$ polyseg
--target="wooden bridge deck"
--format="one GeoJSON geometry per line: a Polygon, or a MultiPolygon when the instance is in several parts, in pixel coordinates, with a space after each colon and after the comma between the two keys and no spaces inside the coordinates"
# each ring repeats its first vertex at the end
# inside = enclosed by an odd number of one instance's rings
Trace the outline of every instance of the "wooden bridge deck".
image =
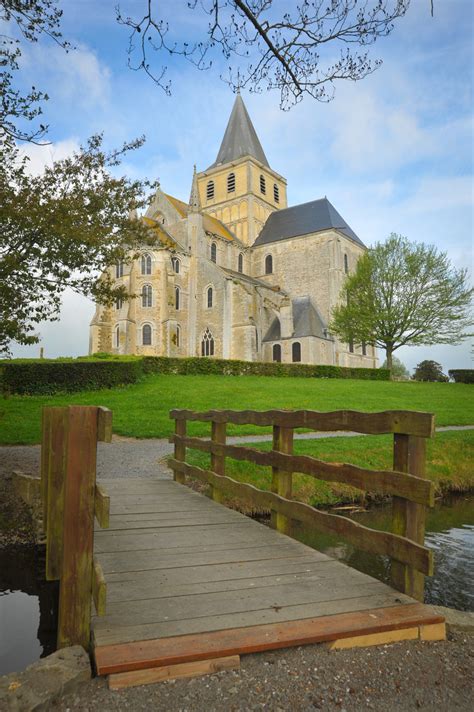
{"type": "Polygon", "coordinates": [[[111,497],[110,529],[95,532],[95,553],[102,567],[107,584],[107,614],[92,621],[95,658],[99,674],[115,673],[306,643],[332,640],[396,630],[417,632],[408,637],[418,637],[423,627],[443,621],[429,609],[386,585],[296,541],[223,506],[169,479],[146,479],[101,480],[111,497]]]}

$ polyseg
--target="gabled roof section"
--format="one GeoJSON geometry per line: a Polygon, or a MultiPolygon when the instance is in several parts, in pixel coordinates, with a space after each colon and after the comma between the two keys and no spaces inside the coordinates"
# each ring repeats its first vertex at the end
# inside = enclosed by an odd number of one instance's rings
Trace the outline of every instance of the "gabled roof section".
{"type": "Polygon", "coordinates": [[[157,236],[160,242],[163,246],[175,248],[178,243],[170,234],[163,226],[161,223],[151,218],[144,216],[143,219],[146,224],[152,229],[157,236]]]}
{"type": "Polygon", "coordinates": [[[182,217],[186,217],[189,211],[189,205],[178,199],[168,194],[164,193],[165,196],[172,205],[182,217]]]}
{"type": "MultiPolygon", "coordinates": [[[[291,338],[300,338],[310,336],[324,339],[328,339],[327,328],[318,310],[314,305],[309,296],[305,296],[296,298],[292,300],[293,321],[293,332],[291,338]]],[[[269,342],[281,340],[281,326],[279,318],[275,317],[270,326],[262,342],[269,342]]]]}
{"type": "Polygon", "coordinates": [[[214,234],[223,238],[230,241],[240,242],[236,237],[232,231],[228,228],[219,220],[213,216],[207,214],[207,213],[202,212],[203,223],[203,227],[206,232],[214,234]]]}
{"type": "Polygon", "coordinates": [[[280,210],[271,213],[253,246],[257,246],[304,235],[318,232],[329,229],[337,230],[359,245],[365,247],[363,243],[348,225],[327,198],[317,200],[280,210]]]}
{"type": "Polygon", "coordinates": [[[249,155],[254,157],[263,164],[269,167],[268,162],[242,98],[239,93],[237,94],[225,133],[216,160],[207,170],[225,164],[243,157],[249,155]]]}

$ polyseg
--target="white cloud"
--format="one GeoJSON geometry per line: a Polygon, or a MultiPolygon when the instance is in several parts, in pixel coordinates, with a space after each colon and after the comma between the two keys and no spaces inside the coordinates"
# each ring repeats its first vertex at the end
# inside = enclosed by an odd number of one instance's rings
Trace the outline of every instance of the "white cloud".
{"type": "Polygon", "coordinates": [[[71,155],[79,149],[79,144],[76,138],[70,138],[55,143],[40,145],[26,143],[21,146],[20,154],[28,157],[26,171],[31,175],[37,175],[41,174],[46,166],[51,166],[54,161],[58,161],[71,155]]]}

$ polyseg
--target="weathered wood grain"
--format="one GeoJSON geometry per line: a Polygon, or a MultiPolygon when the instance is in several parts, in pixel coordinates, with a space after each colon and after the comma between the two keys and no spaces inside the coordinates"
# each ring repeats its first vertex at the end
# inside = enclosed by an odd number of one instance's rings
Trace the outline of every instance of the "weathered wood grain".
{"type": "MultiPolygon", "coordinates": [[[[174,450],[174,458],[180,461],[184,461],[186,456],[186,447],[182,443],[176,442],[174,450]]],[[[185,420],[176,420],[175,425],[175,433],[177,436],[184,437],[186,436],[187,428],[187,424],[185,420]]],[[[184,475],[180,472],[176,471],[172,474],[174,474],[174,480],[180,483],[184,483],[184,475]]]]}
{"type": "Polygon", "coordinates": [[[95,509],[94,507],[95,516],[101,528],[108,528],[110,524],[110,497],[102,486],[96,484],[95,489],[95,509]]]}
{"type": "Polygon", "coordinates": [[[59,579],[61,572],[63,540],[63,525],[64,491],[66,468],[68,420],[68,407],[49,407],[49,428],[50,426],[48,468],[46,532],[46,579],[50,581],[59,579]]]}
{"type": "Polygon", "coordinates": [[[396,534],[368,529],[359,523],[344,517],[320,511],[300,502],[290,501],[274,493],[262,491],[248,484],[244,484],[227,477],[222,477],[210,471],[181,462],[172,461],[172,466],[187,475],[218,486],[228,495],[246,499],[264,508],[274,509],[285,516],[299,521],[320,531],[337,534],[351,541],[356,547],[371,552],[388,556],[431,576],[433,564],[431,550],[396,534]]]}
{"type": "Polygon", "coordinates": [[[229,410],[212,410],[204,412],[198,412],[182,409],[172,409],[170,413],[170,418],[184,421],[225,422],[235,424],[251,424],[265,426],[277,426],[293,428],[304,428],[321,431],[335,431],[340,430],[371,434],[405,433],[425,437],[432,437],[434,433],[434,415],[429,413],[410,411],[387,411],[372,413],[344,410],[329,412],[322,412],[306,410],[287,411],[283,410],[256,411],[250,410],[237,411],[229,410]]]}
{"type": "Polygon", "coordinates": [[[42,410],[41,433],[41,452],[40,467],[41,489],[41,493],[43,509],[43,530],[46,535],[47,529],[48,499],[48,479],[49,465],[51,453],[51,407],[43,406],[42,410]]]}
{"type": "MultiPolygon", "coordinates": [[[[212,442],[218,445],[225,446],[226,440],[226,434],[227,424],[225,423],[213,421],[211,425],[211,434],[212,442]]],[[[220,475],[225,475],[225,454],[212,452],[211,457],[211,469],[220,475]]],[[[222,500],[222,494],[218,489],[211,485],[211,496],[214,501],[219,502],[222,500]]]]}
{"type": "Polygon", "coordinates": [[[107,586],[102,568],[98,559],[94,557],[93,564],[92,590],[92,594],[97,615],[102,616],[106,615],[107,590],[107,586]]]}
{"type": "Polygon", "coordinates": [[[390,471],[372,470],[345,463],[331,463],[319,460],[310,456],[285,454],[282,452],[258,450],[250,447],[230,445],[220,446],[206,439],[191,437],[187,437],[181,442],[187,447],[210,453],[215,453],[241,461],[248,461],[263,466],[270,466],[275,469],[286,470],[295,473],[306,474],[322,480],[344,483],[359,489],[383,495],[395,495],[428,506],[434,506],[434,484],[430,481],[417,476],[399,471],[390,471]]]}
{"type": "MultiPolygon", "coordinates": [[[[395,534],[407,537],[423,546],[424,541],[426,510],[421,504],[394,497],[392,504],[392,530],[395,534]]],[[[426,440],[422,438],[413,436],[397,434],[394,437],[394,465],[398,470],[423,477],[425,473],[426,449],[426,440]]],[[[391,561],[391,580],[394,587],[420,601],[424,601],[424,572],[418,570],[408,562],[391,561]]]]}
{"type": "Polygon", "coordinates": [[[97,409],[97,440],[108,443],[112,443],[112,425],[113,417],[112,412],[110,409],[100,406],[97,409]]]}
{"type": "Polygon", "coordinates": [[[162,681],[196,677],[206,675],[213,674],[227,670],[236,669],[240,669],[240,657],[237,655],[225,657],[178,664],[151,668],[143,670],[137,670],[109,675],[108,682],[109,689],[116,690],[149,684],[154,684],[162,681]]]}
{"type": "Polygon", "coordinates": [[[58,633],[58,648],[79,644],[88,650],[90,641],[90,619],[92,588],[94,519],[94,504],[97,439],[97,407],[69,406],[69,421],[67,447],[66,479],[64,497],[64,522],[63,555],[60,585],[58,633]]]}
{"type": "Polygon", "coordinates": [[[442,618],[428,607],[417,604],[380,608],[372,608],[322,617],[246,627],[210,632],[205,635],[190,635],[157,639],[141,639],[136,643],[98,645],[94,651],[98,673],[104,675],[130,670],[138,670],[158,666],[169,665],[237,654],[244,654],[333,640],[349,637],[442,622],[442,618]]]}
{"type": "MultiPolygon", "coordinates": [[[[272,467],[272,478],[271,491],[287,499],[292,499],[292,477],[293,469],[287,461],[287,467],[275,466],[272,467]]],[[[286,455],[291,456],[293,449],[293,429],[280,426],[273,426],[273,450],[286,455]]],[[[278,531],[289,534],[291,530],[291,521],[286,517],[275,510],[271,511],[272,524],[278,531]]]]}

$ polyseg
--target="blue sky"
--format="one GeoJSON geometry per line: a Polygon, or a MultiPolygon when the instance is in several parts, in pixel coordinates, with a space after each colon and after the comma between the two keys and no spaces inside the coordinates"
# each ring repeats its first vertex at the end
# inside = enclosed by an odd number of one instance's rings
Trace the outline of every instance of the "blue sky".
{"type": "MultiPolygon", "coordinates": [[[[289,204],[297,204],[326,195],[367,246],[385,239],[391,231],[403,234],[412,240],[434,244],[447,252],[455,266],[472,268],[473,200],[473,74],[473,0],[435,0],[435,18],[430,17],[429,0],[414,0],[406,17],[397,22],[394,32],[371,47],[371,55],[383,59],[382,67],[361,82],[337,84],[335,99],[327,105],[307,98],[289,111],[280,111],[278,93],[242,94],[271,166],[287,178],[289,204]]],[[[182,199],[188,198],[194,162],[201,171],[214,161],[235,97],[218,76],[227,66],[224,60],[216,61],[212,69],[203,73],[179,59],[156,58],[156,68],[167,62],[173,96],[167,97],[145,74],[127,69],[127,30],[114,22],[116,0],[70,0],[64,3],[63,34],[77,49],[67,54],[46,40],[25,48],[21,71],[23,83],[41,88],[51,96],[45,110],[51,145],[46,147],[27,146],[32,171],[37,171],[52,158],[65,156],[94,132],[102,131],[110,148],[145,133],[146,146],[128,157],[121,170],[131,177],[159,178],[164,189],[182,199]]],[[[61,322],[39,326],[46,356],[85,354],[88,348],[88,323],[94,310],[90,301],[69,292],[65,295],[61,322]]],[[[423,357],[438,360],[444,368],[473,367],[469,343],[458,346],[403,348],[396,354],[412,369],[423,357]]],[[[186,0],[161,2],[178,33],[192,37],[200,28],[198,13],[188,10],[186,0]]],[[[146,3],[142,0],[130,0],[123,8],[138,15],[146,3]]],[[[15,356],[38,355],[40,346],[14,348],[15,356]]]]}

